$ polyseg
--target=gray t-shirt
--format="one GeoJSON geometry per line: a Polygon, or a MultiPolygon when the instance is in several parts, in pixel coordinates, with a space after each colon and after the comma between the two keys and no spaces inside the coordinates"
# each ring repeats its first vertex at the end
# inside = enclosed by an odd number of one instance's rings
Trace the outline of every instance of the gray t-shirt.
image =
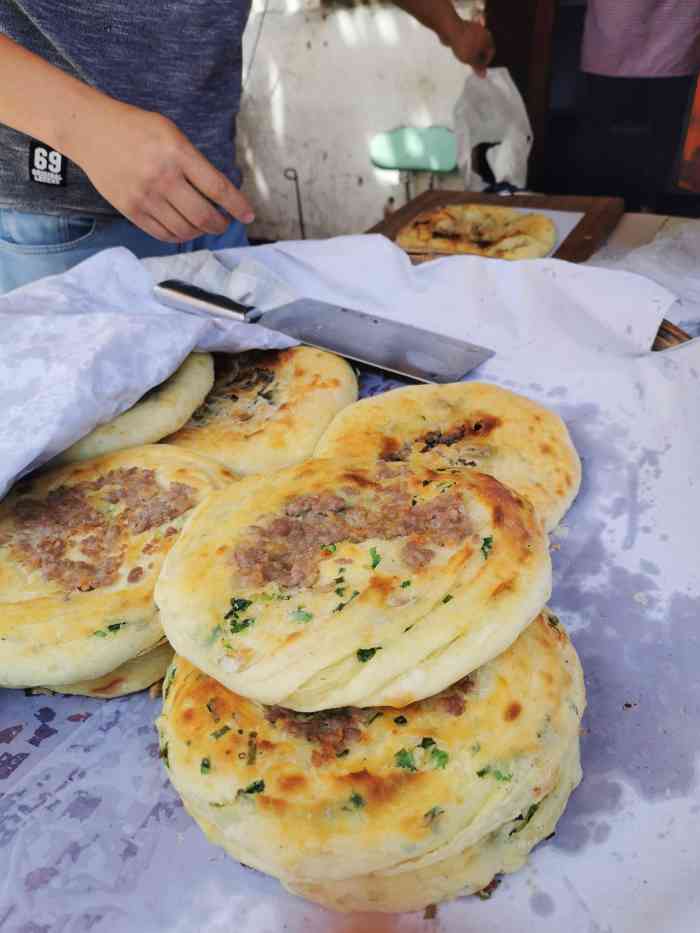
{"type": "MultiPolygon", "coordinates": [[[[236,183],[240,180],[235,164],[235,123],[241,95],[241,39],[252,0],[0,0],[0,32],[64,71],[119,100],[169,117],[214,165],[236,183]]],[[[114,214],[118,211],[102,198],[78,166],[50,152],[40,143],[0,123],[0,207],[55,214],[68,212],[114,214]]]]}

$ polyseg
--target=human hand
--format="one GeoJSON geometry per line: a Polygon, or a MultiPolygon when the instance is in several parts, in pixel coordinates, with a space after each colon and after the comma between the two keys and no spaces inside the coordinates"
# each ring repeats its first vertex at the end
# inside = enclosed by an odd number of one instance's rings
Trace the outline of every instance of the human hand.
{"type": "Polygon", "coordinates": [[[102,97],[100,106],[83,119],[71,143],[72,153],[65,153],[84,170],[97,190],[121,213],[151,236],[166,242],[184,242],[206,234],[222,234],[232,222],[217,207],[244,223],[250,223],[254,218],[252,207],[243,194],[196,149],[172,121],[162,115],[102,97]]]}
{"type": "Polygon", "coordinates": [[[451,20],[449,30],[444,36],[443,40],[452,50],[458,60],[473,67],[477,75],[485,77],[487,68],[495,54],[495,49],[492,35],[489,30],[485,28],[483,21],[469,21],[456,17],[451,20]]]}

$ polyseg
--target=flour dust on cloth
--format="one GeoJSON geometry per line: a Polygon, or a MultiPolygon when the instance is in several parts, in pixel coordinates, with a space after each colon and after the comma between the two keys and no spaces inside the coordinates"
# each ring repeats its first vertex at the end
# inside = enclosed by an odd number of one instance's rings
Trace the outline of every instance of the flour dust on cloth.
{"type": "Polygon", "coordinates": [[[240,861],[280,877],[286,884],[333,906],[386,910],[417,909],[470,885],[486,885],[508,862],[509,835],[525,828],[524,823],[553,794],[553,812],[523,847],[515,861],[521,861],[556,819],[578,778],[579,725],[586,703],[582,672],[576,653],[558,620],[546,612],[539,615],[507,651],[454,686],[399,711],[388,707],[336,709],[308,716],[246,700],[177,656],[165,681],[163,713],[159,721],[162,754],[186,807],[211,839],[240,861]],[[488,854],[478,869],[479,849],[488,854]],[[251,754],[251,735],[257,751],[251,754]]]}
{"type": "MultiPolygon", "coordinates": [[[[124,248],[104,251],[63,274],[42,279],[0,297],[0,450],[0,495],[4,494],[14,481],[47,462],[102,425],[112,421],[173,375],[193,350],[237,353],[253,349],[283,349],[297,342],[259,326],[165,308],[153,298],[153,280],[143,264],[124,248]]],[[[165,426],[166,433],[174,429],[174,424],[165,426]]]]}
{"type": "Polygon", "coordinates": [[[438,472],[425,467],[382,463],[362,467],[316,459],[267,477],[250,477],[201,504],[163,567],[155,594],[166,635],[176,651],[231,689],[256,700],[304,711],[383,704],[401,707],[439,691],[503,651],[534,618],[550,596],[551,572],[546,537],[530,504],[490,476],[475,471],[453,470],[438,472]]]}
{"type": "Polygon", "coordinates": [[[0,685],[11,687],[43,686],[52,688],[102,677],[160,642],[164,636],[152,592],[165,556],[175,541],[189,512],[211,491],[234,480],[231,474],[215,462],[165,444],[130,449],[81,463],[55,468],[20,482],[0,505],[0,685]]]}

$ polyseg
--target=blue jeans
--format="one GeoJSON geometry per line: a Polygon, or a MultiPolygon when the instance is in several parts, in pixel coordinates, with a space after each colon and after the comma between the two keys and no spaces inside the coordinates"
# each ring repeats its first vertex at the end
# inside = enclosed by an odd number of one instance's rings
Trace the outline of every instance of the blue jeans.
{"type": "Polygon", "coordinates": [[[118,217],[69,214],[58,216],[23,212],[7,208],[0,208],[0,294],[42,277],[63,272],[100,251],[114,246],[124,246],[140,258],[171,255],[203,249],[221,249],[248,245],[245,227],[234,220],[223,235],[205,235],[187,243],[177,244],[162,242],[152,237],[124,218],[118,217]]]}

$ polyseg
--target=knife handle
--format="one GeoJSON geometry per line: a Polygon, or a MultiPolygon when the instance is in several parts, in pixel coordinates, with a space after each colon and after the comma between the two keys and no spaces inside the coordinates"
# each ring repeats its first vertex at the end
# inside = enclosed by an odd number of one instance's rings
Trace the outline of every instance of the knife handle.
{"type": "Polygon", "coordinates": [[[251,308],[225,296],[208,291],[180,280],[166,280],[154,286],[154,295],[161,303],[172,308],[188,312],[197,311],[203,311],[210,314],[232,318],[240,322],[248,322],[248,314],[251,308]]]}

